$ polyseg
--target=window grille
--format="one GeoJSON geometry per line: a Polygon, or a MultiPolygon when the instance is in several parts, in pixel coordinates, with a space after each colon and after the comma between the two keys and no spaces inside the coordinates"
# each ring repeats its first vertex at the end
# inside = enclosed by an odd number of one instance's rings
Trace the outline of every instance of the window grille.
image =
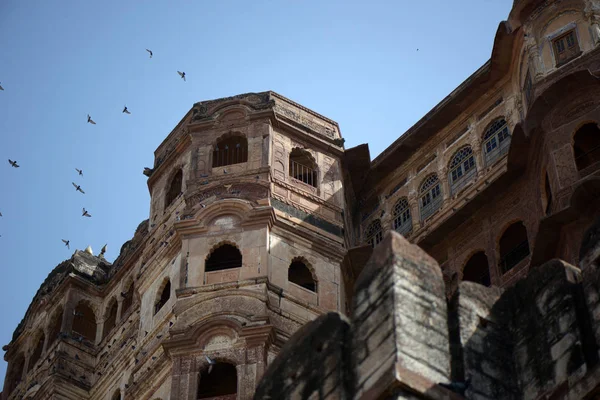
{"type": "Polygon", "coordinates": [[[508,151],[510,146],[511,137],[509,129],[505,119],[501,118],[495,121],[489,126],[484,135],[482,143],[486,166],[490,166],[501,157],[505,155],[508,151]]]}
{"type": "Polygon", "coordinates": [[[432,174],[425,179],[421,185],[420,190],[420,200],[419,198],[420,207],[421,221],[425,220],[441,207],[443,199],[440,184],[437,175],[432,174]]]}
{"type": "Polygon", "coordinates": [[[369,224],[365,231],[366,242],[370,244],[373,248],[382,241],[383,237],[383,232],[381,222],[379,219],[375,219],[374,221],[369,224]]]}
{"type": "Polygon", "coordinates": [[[457,151],[451,161],[449,169],[449,177],[451,185],[450,188],[452,194],[458,193],[468,182],[476,176],[476,170],[475,161],[472,149],[470,146],[465,146],[457,151]]]}
{"type": "Polygon", "coordinates": [[[407,198],[402,198],[394,205],[393,212],[394,219],[393,224],[394,230],[403,235],[406,236],[412,231],[412,221],[409,204],[407,198]]]}
{"type": "Polygon", "coordinates": [[[213,159],[212,168],[247,162],[248,152],[248,147],[247,138],[240,136],[231,136],[218,141],[213,151],[213,159]]]}
{"type": "Polygon", "coordinates": [[[293,149],[290,154],[289,175],[293,178],[306,184],[316,188],[318,183],[317,176],[316,164],[308,152],[303,151],[299,149],[293,149]]]}
{"type": "Polygon", "coordinates": [[[500,266],[503,273],[507,272],[518,264],[530,254],[526,229],[522,222],[516,222],[506,229],[501,237],[499,242],[500,252],[500,266]]]}

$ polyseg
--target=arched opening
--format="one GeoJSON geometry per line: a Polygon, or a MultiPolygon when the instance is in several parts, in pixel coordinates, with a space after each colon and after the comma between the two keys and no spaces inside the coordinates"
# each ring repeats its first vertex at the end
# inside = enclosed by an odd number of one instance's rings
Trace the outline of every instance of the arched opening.
{"type": "Polygon", "coordinates": [[[223,244],[211,252],[211,253],[206,260],[205,265],[205,272],[209,272],[242,267],[242,254],[236,247],[230,244],[223,244]]]}
{"type": "Polygon", "coordinates": [[[197,399],[217,398],[220,396],[237,395],[237,374],[236,367],[230,364],[217,362],[211,369],[206,369],[200,373],[197,399]]]}
{"type": "Polygon", "coordinates": [[[63,315],[62,309],[58,309],[60,310],[56,311],[50,322],[47,332],[48,332],[48,339],[47,348],[49,348],[58,338],[61,331],[63,315]]]}
{"type": "Polygon", "coordinates": [[[96,321],[95,315],[93,311],[87,304],[80,302],[76,307],[73,313],[74,315],[72,329],[73,334],[80,336],[85,339],[93,343],[95,342],[97,326],[96,321]]]}
{"type": "Polygon", "coordinates": [[[578,171],[583,170],[599,162],[600,162],[600,130],[597,124],[593,123],[588,123],[579,128],[575,134],[573,147],[575,160],[578,171]]]}
{"type": "Polygon", "coordinates": [[[422,181],[419,191],[420,196],[419,200],[421,219],[423,221],[429,217],[442,206],[443,198],[439,180],[436,174],[431,174],[422,181]]]}
{"type": "Polygon", "coordinates": [[[179,196],[182,190],[182,184],[183,174],[181,169],[179,169],[172,178],[165,198],[165,209],[172,204],[175,199],[179,196]]]}
{"type": "Polygon", "coordinates": [[[412,230],[412,221],[409,204],[407,198],[401,198],[395,203],[393,211],[393,228],[399,233],[405,236],[409,234],[412,230]]]}
{"type": "Polygon", "coordinates": [[[372,246],[373,248],[381,242],[383,238],[383,232],[381,222],[379,219],[376,219],[370,223],[365,230],[365,236],[366,242],[372,246]]]}
{"type": "Polygon", "coordinates": [[[32,370],[35,365],[40,358],[42,353],[45,339],[45,336],[43,332],[39,332],[37,339],[35,342],[35,346],[33,351],[30,357],[28,365],[28,372],[32,370]]]}
{"type": "Polygon", "coordinates": [[[154,313],[155,314],[167,303],[170,298],[171,290],[171,285],[170,280],[167,279],[163,284],[162,290],[159,290],[157,298],[155,302],[154,313]]]}
{"type": "Polygon", "coordinates": [[[290,265],[288,271],[288,281],[298,285],[310,291],[315,292],[317,287],[316,282],[310,270],[301,259],[294,259],[290,265]]]}
{"type": "Polygon", "coordinates": [[[213,153],[212,168],[235,164],[247,162],[248,152],[248,143],[246,137],[235,135],[219,139],[214,148],[213,153]]]}
{"type": "Polygon", "coordinates": [[[471,146],[464,146],[454,154],[449,165],[449,170],[448,174],[450,183],[451,194],[456,194],[471,180],[476,176],[476,168],[474,155],[471,146]]]}
{"type": "Polygon", "coordinates": [[[488,260],[484,252],[480,251],[473,255],[468,261],[465,266],[463,270],[463,281],[469,281],[478,283],[485,286],[491,286],[489,269],[488,260]]]}
{"type": "Polygon", "coordinates": [[[22,379],[23,372],[24,368],[24,358],[23,354],[18,354],[9,365],[9,372],[5,381],[7,386],[5,389],[6,393],[9,394],[18,386],[22,379]]]}
{"type": "Polygon", "coordinates": [[[103,339],[107,337],[110,332],[116,325],[118,306],[116,299],[112,299],[107,310],[105,317],[103,329],[103,339]]]}
{"type": "Polygon", "coordinates": [[[131,283],[130,283],[126,290],[127,291],[121,292],[121,296],[123,297],[121,309],[121,318],[127,314],[131,307],[133,302],[134,292],[134,286],[133,282],[131,283]]]}
{"type": "Polygon", "coordinates": [[[545,191],[545,214],[548,215],[551,213],[552,207],[552,191],[551,189],[549,177],[547,173],[545,175],[544,193],[545,191]]]}
{"type": "Polygon", "coordinates": [[[530,254],[526,229],[523,223],[520,221],[512,224],[506,229],[500,239],[499,245],[500,249],[500,266],[503,273],[505,273],[511,269],[530,254]]]}
{"type": "Polygon", "coordinates": [[[486,166],[490,166],[497,160],[508,152],[510,145],[511,138],[509,128],[504,118],[499,118],[491,123],[486,130],[484,134],[482,144],[486,166]]]}
{"type": "Polygon", "coordinates": [[[315,161],[309,152],[295,147],[290,153],[289,162],[289,175],[295,179],[316,188],[318,181],[317,166],[315,161]]]}
{"type": "Polygon", "coordinates": [[[117,389],[113,394],[111,398],[111,400],[121,400],[121,394],[120,389],[117,389]]]}

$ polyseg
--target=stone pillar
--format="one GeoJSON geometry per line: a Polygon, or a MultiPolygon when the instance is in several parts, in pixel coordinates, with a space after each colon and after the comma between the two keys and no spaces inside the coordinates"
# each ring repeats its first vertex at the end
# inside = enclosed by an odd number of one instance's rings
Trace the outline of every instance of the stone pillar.
{"type": "Polygon", "coordinates": [[[450,359],[445,288],[441,270],[436,261],[416,245],[412,245],[396,232],[391,232],[378,247],[358,278],[355,286],[352,345],[356,378],[354,399],[379,398],[389,389],[399,383],[417,391],[423,391],[439,382],[448,382],[450,375],[450,359]]]}
{"type": "Polygon", "coordinates": [[[410,211],[411,213],[411,218],[412,222],[413,232],[417,231],[421,227],[420,216],[419,201],[416,192],[411,192],[408,197],[410,211]]]}
{"type": "Polygon", "coordinates": [[[438,176],[441,183],[441,187],[443,199],[443,202],[442,207],[445,207],[450,200],[452,195],[450,190],[450,186],[448,180],[448,169],[447,167],[443,167],[438,176]]]}
{"type": "Polygon", "coordinates": [[[486,166],[484,160],[482,146],[482,138],[478,131],[477,133],[471,136],[471,144],[476,164],[477,172],[477,178],[481,178],[485,173],[486,166]]]}

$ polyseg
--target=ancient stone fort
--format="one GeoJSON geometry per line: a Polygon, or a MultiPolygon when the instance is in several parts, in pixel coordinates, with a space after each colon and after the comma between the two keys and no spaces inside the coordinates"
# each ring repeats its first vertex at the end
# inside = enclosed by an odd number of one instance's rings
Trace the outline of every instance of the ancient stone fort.
{"type": "Polygon", "coordinates": [[[507,20],[499,25],[489,61],[372,161],[366,144],[346,149],[337,123],[274,92],[251,93],[195,103],[156,150],[154,166],[144,170],[151,198],[148,216],[112,263],[88,248],[55,267],[37,292],[9,344],[3,347],[8,365],[1,400],[26,399],[146,400],[237,399],[600,399],[600,0],[516,0],[507,20]]]}

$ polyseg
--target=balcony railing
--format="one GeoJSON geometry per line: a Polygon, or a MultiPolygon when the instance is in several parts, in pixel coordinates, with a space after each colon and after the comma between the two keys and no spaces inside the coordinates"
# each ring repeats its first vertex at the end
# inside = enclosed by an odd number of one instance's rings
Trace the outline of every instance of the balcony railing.
{"type": "Polygon", "coordinates": [[[421,206],[420,215],[421,213],[421,221],[423,221],[430,217],[434,213],[441,207],[443,201],[443,197],[440,193],[436,198],[432,199],[430,203],[424,206],[421,206]]]}
{"type": "Polygon", "coordinates": [[[500,261],[501,270],[505,273],[509,271],[521,261],[527,257],[530,253],[529,245],[527,240],[525,240],[503,256],[500,261]]]}

